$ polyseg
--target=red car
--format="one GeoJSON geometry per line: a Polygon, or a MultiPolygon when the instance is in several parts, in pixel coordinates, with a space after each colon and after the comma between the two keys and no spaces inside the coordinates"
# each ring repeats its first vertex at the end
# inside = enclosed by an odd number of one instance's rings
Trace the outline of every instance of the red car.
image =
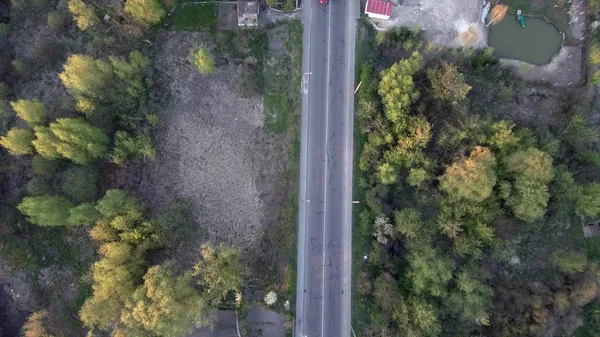
{"type": "Polygon", "coordinates": [[[320,4],[325,5],[323,4],[327,4],[328,0],[320,0],[320,4]]]}

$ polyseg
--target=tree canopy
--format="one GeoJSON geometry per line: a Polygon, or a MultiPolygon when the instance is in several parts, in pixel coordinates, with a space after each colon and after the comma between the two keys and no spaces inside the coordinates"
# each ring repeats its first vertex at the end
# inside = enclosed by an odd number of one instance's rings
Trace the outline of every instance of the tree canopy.
{"type": "Polygon", "coordinates": [[[159,22],[165,15],[165,11],[162,7],[159,1],[153,0],[127,0],[124,5],[125,10],[133,19],[137,23],[142,26],[147,27],[155,24],[159,22]]]}
{"type": "Polygon", "coordinates": [[[465,199],[473,201],[482,201],[490,196],[496,183],[496,177],[495,168],[496,162],[495,157],[488,148],[478,146],[470,153],[469,157],[451,165],[446,170],[445,174],[440,177],[440,189],[446,192],[451,198],[458,199],[465,199]]]}
{"type": "Polygon", "coordinates": [[[0,144],[8,150],[11,154],[16,155],[27,155],[33,153],[32,141],[34,141],[35,137],[33,131],[28,129],[12,128],[8,132],[5,136],[0,137],[0,144]]]}
{"type": "Polygon", "coordinates": [[[25,197],[21,203],[16,207],[26,216],[28,221],[34,224],[42,226],[60,226],[68,224],[69,211],[74,205],[64,197],[47,195],[46,196],[32,197],[25,197]]]}
{"type": "Polygon", "coordinates": [[[448,103],[454,105],[464,100],[467,94],[471,89],[472,87],[465,83],[464,75],[459,72],[457,66],[451,63],[443,62],[441,67],[427,69],[427,75],[431,83],[432,96],[439,101],[448,103]]]}
{"type": "Polygon", "coordinates": [[[18,117],[25,121],[30,125],[38,125],[43,123],[46,114],[46,110],[43,103],[38,100],[34,100],[30,101],[21,99],[10,103],[12,107],[15,111],[18,117]]]}

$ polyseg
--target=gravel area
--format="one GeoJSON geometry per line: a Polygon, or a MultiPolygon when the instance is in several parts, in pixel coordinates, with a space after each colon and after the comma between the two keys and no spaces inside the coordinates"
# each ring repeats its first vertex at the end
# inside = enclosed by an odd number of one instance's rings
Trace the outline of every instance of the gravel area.
{"type": "Polygon", "coordinates": [[[260,96],[242,98],[237,94],[238,81],[244,66],[230,64],[219,66],[213,75],[200,75],[188,61],[191,50],[199,46],[211,49],[209,36],[202,33],[168,32],[159,34],[157,41],[159,52],[157,68],[159,72],[159,84],[166,86],[172,95],[170,103],[159,114],[161,129],[156,133],[157,159],[147,167],[147,174],[140,187],[140,192],[156,210],[177,196],[192,199],[198,224],[212,242],[226,242],[244,249],[252,248],[259,242],[266,227],[274,223],[284,200],[279,178],[284,168],[284,140],[263,130],[263,108],[260,96]]]}
{"type": "Polygon", "coordinates": [[[487,32],[481,20],[481,16],[482,0],[442,0],[438,1],[430,0],[405,0],[402,5],[398,5],[398,0],[394,0],[394,4],[391,18],[387,21],[377,20],[371,20],[378,29],[383,30],[398,26],[421,27],[424,31],[425,39],[439,45],[453,48],[460,47],[459,35],[469,31],[477,35],[470,47],[481,48],[487,46],[487,32]]]}

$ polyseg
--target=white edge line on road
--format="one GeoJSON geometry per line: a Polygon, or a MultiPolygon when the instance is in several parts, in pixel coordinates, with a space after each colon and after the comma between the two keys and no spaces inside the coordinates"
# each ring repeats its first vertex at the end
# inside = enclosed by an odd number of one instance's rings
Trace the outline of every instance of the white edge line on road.
{"type": "MultiPolygon", "coordinates": [[[[308,106],[310,94],[310,86],[307,86],[307,95],[300,94],[305,103],[301,108],[301,145],[300,168],[300,180],[304,176],[304,184],[300,186],[299,197],[298,234],[298,251],[297,266],[302,272],[298,274],[297,278],[296,301],[296,318],[295,316],[296,335],[304,336],[304,326],[305,322],[303,321],[305,308],[304,301],[306,294],[304,293],[306,285],[305,276],[306,278],[306,265],[305,252],[304,248],[306,243],[306,213],[308,205],[300,200],[306,198],[308,181],[307,177],[308,165],[308,131],[309,119],[308,106]]],[[[311,6],[309,2],[302,9],[305,20],[308,16],[308,22],[302,21],[304,30],[307,30],[308,49],[302,53],[306,57],[306,67],[303,72],[310,72],[310,49],[312,25],[312,16],[310,13],[311,6]]]]}
{"type": "MultiPolygon", "coordinates": [[[[347,56],[347,93],[345,119],[346,126],[345,130],[346,134],[345,177],[347,183],[344,183],[344,216],[347,227],[344,234],[344,243],[349,245],[348,249],[344,249],[344,260],[348,269],[347,272],[350,276],[343,288],[345,296],[343,302],[351,314],[346,316],[349,320],[342,331],[343,335],[346,329],[351,330],[352,314],[351,304],[352,278],[352,245],[353,209],[352,205],[353,183],[353,160],[354,148],[353,144],[354,122],[354,111],[355,97],[353,92],[355,80],[355,54],[356,32],[356,19],[353,6],[354,2],[350,1],[348,8],[349,17],[347,30],[348,34],[347,39],[347,48],[346,52],[347,56]],[[350,38],[354,35],[354,39],[350,38]]],[[[346,335],[350,336],[349,331],[346,335]]]]}
{"type": "Polygon", "coordinates": [[[331,65],[330,61],[331,51],[331,21],[333,9],[333,2],[329,0],[327,5],[328,15],[327,40],[327,52],[326,87],[325,128],[325,148],[324,195],[324,204],[323,235],[323,241],[322,248],[323,252],[322,265],[323,276],[322,277],[322,317],[321,333],[324,334],[325,314],[325,304],[326,272],[325,274],[326,266],[325,258],[326,254],[326,244],[327,238],[326,234],[327,214],[327,182],[329,181],[328,176],[329,133],[330,93],[330,73],[331,65]]]}

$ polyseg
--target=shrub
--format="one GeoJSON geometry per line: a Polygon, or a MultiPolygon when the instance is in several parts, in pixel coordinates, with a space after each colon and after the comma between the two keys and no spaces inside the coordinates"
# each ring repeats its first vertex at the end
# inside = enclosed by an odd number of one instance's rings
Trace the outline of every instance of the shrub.
{"type": "Polygon", "coordinates": [[[0,36],[5,36],[8,32],[8,24],[2,23],[0,23],[0,36]]]}
{"type": "Polygon", "coordinates": [[[11,64],[17,73],[23,77],[24,77],[28,76],[31,72],[31,67],[30,63],[25,60],[21,59],[16,59],[11,62],[11,64]]]}
{"type": "Polygon", "coordinates": [[[91,202],[96,200],[98,189],[99,174],[96,168],[91,166],[76,166],[68,169],[64,174],[62,178],[62,191],[68,196],[79,203],[86,202],[91,202]]]}
{"type": "Polygon", "coordinates": [[[32,169],[35,174],[39,176],[47,177],[51,176],[58,170],[60,165],[59,161],[55,160],[50,160],[43,157],[39,155],[35,155],[32,160],[32,169]]]}
{"type": "Polygon", "coordinates": [[[214,73],[216,67],[215,63],[214,58],[211,53],[202,48],[199,48],[192,52],[191,57],[191,62],[197,69],[201,74],[207,74],[214,73]]]}
{"type": "Polygon", "coordinates": [[[8,85],[4,82],[0,82],[0,99],[4,99],[8,97],[10,94],[10,89],[8,85]]]}
{"type": "Polygon", "coordinates": [[[140,159],[144,161],[154,159],[156,152],[149,135],[147,134],[143,134],[133,135],[124,131],[118,131],[115,136],[115,144],[110,159],[113,162],[119,165],[123,165],[126,160],[132,158],[140,159]]]}
{"type": "Polygon", "coordinates": [[[47,23],[49,27],[54,33],[58,34],[64,32],[67,26],[66,20],[64,16],[60,12],[56,11],[55,11],[48,13],[47,19],[47,23]]]}
{"type": "Polygon", "coordinates": [[[40,177],[34,177],[27,183],[26,188],[27,194],[30,196],[41,196],[45,195],[50,194],[52,190],[50,182],[46,178],[40,177]]]}
{"type": "Polygon", "coordinates": [[[36,40],[34,45],[33,56],[35,62],[37,66],[44,68],[49,68],[53,66],[58,61],[59,55],[59,45],[55,41],[45,38],[41,37],[36,40]]]}

